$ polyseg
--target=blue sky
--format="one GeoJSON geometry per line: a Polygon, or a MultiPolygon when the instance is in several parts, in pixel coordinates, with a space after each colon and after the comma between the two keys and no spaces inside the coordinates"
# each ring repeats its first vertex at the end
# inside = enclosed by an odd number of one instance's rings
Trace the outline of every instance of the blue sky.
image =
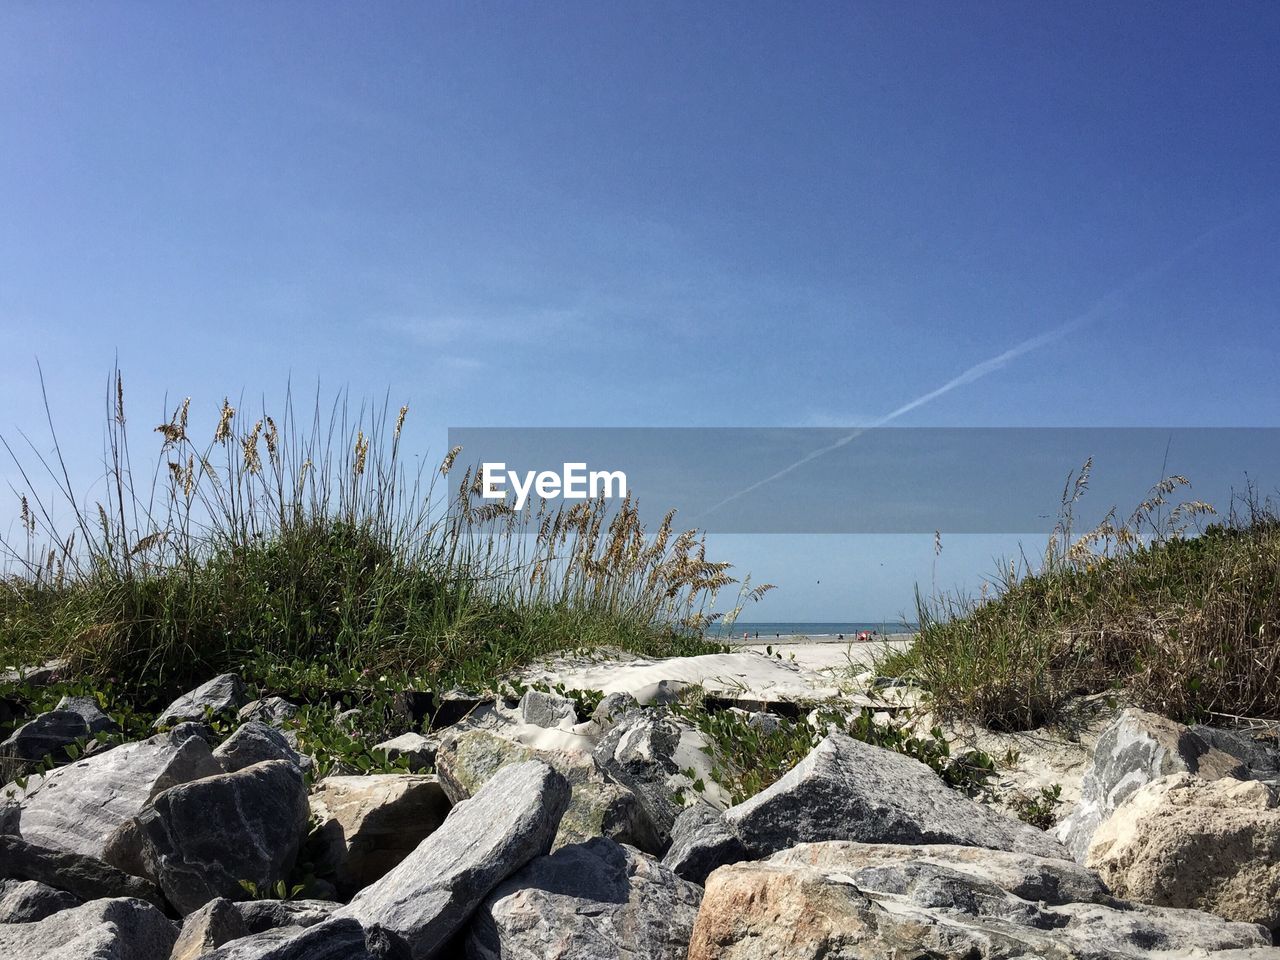
{"type": "MultiPolygon", "coordinates": [[[[1276,371],[1280,277],[1280,7],[1270,3],[463,4],[194,3],[3,4],[0,16],[0,432],[40,423],[35,358],[43,363],[64,444],[94,453],[105,373],[118,354],[134,404],[159,413],[164,396],[190,396],[209,419],[224,393],[277,396],[285,377],[412,401],[415,444],[439,453],[447,425],[853,425],[872,422],[1015,345],[1086,316],[1089,321],[904,415],[899,425],[1274,425],[1280,418],[1276,371]]],[[[916,539],[772,538],[718,542],[727,557],[784,587],[752,616],[782,619],[894,617],[932,572],[932,548],[916,539]]],[[[946,545],[940,578],[967,583],[1002,545],[976,538],[946,545]]]]}

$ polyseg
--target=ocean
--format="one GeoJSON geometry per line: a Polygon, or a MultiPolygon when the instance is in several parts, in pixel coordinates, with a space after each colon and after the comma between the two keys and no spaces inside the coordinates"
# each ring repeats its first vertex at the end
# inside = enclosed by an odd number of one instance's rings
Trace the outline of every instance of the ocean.
{"type": "Polygon", "coordinates": [[[738,621],[728,627],[715,623],[706,636],[710,638],[728,638],[741,639],[745,632],[753,640],[758,633],[760,640],[799,635],[817,638],[834,638],[842,634],[847,638],[856,637],[861,631],[874,631],[882,635],[916,632],[917,624],[904,624],[897,620],[874,622],[760,622],[738,621]]]}

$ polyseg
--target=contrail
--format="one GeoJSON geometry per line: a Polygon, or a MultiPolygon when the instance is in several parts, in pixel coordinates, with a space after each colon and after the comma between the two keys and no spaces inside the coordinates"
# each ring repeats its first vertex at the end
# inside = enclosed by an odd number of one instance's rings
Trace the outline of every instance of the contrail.
{"type": "Polygon", "coordinates": [[[1096,301],[1090,308],[1062,325],[1024,341],[999,354],[970,367],[943,385],[910,401],[867,425],[856,429],[832,443],[809,453],[795,462],[725,498],[693,518],[693,522],[829,453],[845,446],[869,430],[881,427],[961,386],[974,382],[1000,369],[1026,354],[1052,343],[1100,318],[1120,303],[1129,292],[1166,271],[1189,253],[1217,234],[1259,215],[1275,203],[1268,203],[1204,231],[1166,260],[1140,271],[1128,280],[1096,301]]]}

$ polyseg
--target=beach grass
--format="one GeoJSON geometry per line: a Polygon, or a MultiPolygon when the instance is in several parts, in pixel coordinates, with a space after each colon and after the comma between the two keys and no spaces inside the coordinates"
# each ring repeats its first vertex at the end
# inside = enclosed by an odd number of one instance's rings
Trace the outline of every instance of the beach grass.
{"type": "Polygon", "coordinates": [[[1280,518],[1252,493],[1239,498],[1225,517],[1197,500],[1174,501],[1188,483],[1182,476],[1161,480],[1131,515],[1121,521],[1113,511],[1100,525],[1077,538],[1072,529],[1073,508],[1088,485],[1088,463],[1064,490],[1061,517],[1040,563],[1032,571],[1025,559],[1000,567],[987,596],[918,596],[919,633],[913,649],[878,665],[883,672],[913,677],[930,692],[936,711],[945,718],[972,720],[996,729],[1028,729],[1060,720],[1080,695],[1113,693],[1131,703],[1183,721],[1280,720],[1280,518]]]}

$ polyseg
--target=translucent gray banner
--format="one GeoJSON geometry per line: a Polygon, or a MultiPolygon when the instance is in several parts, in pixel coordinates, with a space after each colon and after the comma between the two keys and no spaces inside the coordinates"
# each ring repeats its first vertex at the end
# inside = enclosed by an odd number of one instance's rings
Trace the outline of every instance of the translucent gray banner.
{"type": "Polygon", "coordinates": [[[1066,479],[1092,459],[1088,493],[1075,505],[1078,525],[1097,523],[1113,507],[1126,516],[1159,480],[1180,474],[1192,483],[1174,493],[1170,508],[1181,498],[1208,501],[1223,515],[1249,487],[1264,498],[1280,487],[1280,428],[609,428],[450,428],[449,443],[463,448],[450,478],[456,494],[465,466],[491,464],[489,499],[474,495],[474,503],[503,502],[514,508],[537,506],[539,488],[551,505],[574,503],[574,493],[594,494],[621,496],[620,472],[646,521],[657,522],[668,509],[677,509],[679,527],[697,526],[713,533],[1031,533],[1050,531],[1055,525],[1066,479]]]}

